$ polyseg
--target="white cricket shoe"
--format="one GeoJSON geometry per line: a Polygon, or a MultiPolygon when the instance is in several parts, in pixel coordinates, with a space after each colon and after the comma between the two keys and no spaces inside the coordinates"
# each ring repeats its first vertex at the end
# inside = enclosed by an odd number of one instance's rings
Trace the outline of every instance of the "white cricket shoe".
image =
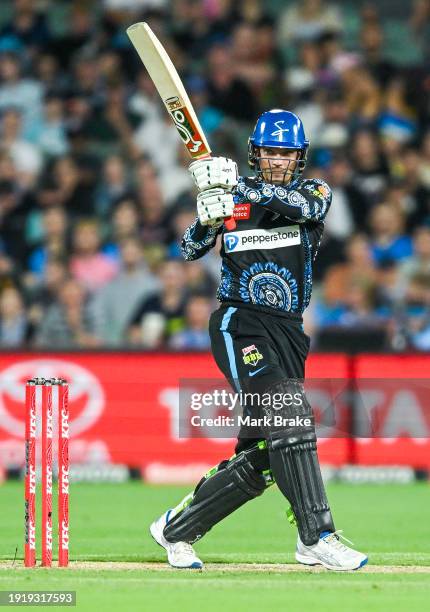
{"type": "Polygon", "coordinates": [[[163,534],[163,530],[169,519],[170,512],[170,509],[150,525],[150,532],[155,541],[167,551],[167,556],[169,564],[173,567],[177,568],[200,569],[203,567],[203,563],[197,556],[190,543],[184,542],[171,543],[167,541],[163,534]]]}
{"type": "Polygon", "coordinates": [[[295,557],[298,562],[307,565],[323,565],[326,569],[341,571],[352,570],[356,570],[364,566],[368,561],[367,556],[360,552],[356,551],[342,543],[339,537],[340,531],[334,532],[323,532],[318,542],[311,546],[305,546],[298,535],[297,546],[295,557]]]}

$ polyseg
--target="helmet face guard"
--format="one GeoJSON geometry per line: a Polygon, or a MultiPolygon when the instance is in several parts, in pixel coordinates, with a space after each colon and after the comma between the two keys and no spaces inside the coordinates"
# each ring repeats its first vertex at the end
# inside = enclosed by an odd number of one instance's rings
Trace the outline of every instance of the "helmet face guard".
{"type": "MultiPolygon", "coordinates": [[[[297,159],[285,157],[286,164],[281,182],[278,178],[277,183],[289,184],[297,180],[304,171],[309,143],[305,135],[303,125],[299,117],[293,113],[282,109],[273,109],[262,114],[258,119],[253,132],[248,142],[248,163],[260,179],[271,182],[275,171],[275,158],[260,156],[260,148],[282,149],[300,151],[297,159]],[[266,169],[261,167],[261,160],[267,160],[266,169]]],[[[280,169],[276,167],[276,174],[280,169]]]]}
{"type": "Polygon", "coordinates": [[[282,184],[287,184],[295,182],[303,172],[306,165],[307,149],[298,149],[300,153],[297,159],[285,157],[282,161],[287,162],[286,168],[274,167],[273,163],[277,159],[270,157],[264,157],[260,155],[260,147],[253,145],[250,141],[248,148],[248,162],[250,166],[255,172],[260,180],[264,180],[266,182],[273,183],[273,177],[274,173],[279,174],[283,171],[283,175],[281,179],[277,178],[275,182],[282,184]],[[261,166],[261,160],[269,162],[264,170],[261,166]]]}

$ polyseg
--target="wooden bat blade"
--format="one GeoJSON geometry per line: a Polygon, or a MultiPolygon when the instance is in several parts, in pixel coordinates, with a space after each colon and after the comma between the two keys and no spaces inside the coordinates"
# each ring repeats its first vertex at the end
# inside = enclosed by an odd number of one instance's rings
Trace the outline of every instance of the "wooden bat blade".
{"type": "Polygon", "coordinates": [[[190,155],[194,160],[210,156],[211,150],[182,82],[166,51],[147,23],[141,22],[128,27],[127,34],[140,57],[176,126],[179,133],[190,155]]]}

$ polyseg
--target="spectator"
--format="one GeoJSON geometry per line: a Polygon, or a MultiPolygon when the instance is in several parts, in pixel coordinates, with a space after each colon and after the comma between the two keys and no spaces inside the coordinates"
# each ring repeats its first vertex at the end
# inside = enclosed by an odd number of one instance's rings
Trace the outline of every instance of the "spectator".
{"type": "Polygon", "coordinates": [[[22,298],[18,290],[14,287],[5,287],[0,295],[0,347],[16,348],[26,344],[31,333],[31,329],[27,318],[22,298]]]}
{"type": "Polygon", "coordinates": [[[199,260],[188,261],[185,270],[185,281],[187,290],[190,295],[196,294],[208,297],[213,296],[216,288],[214,280],[199,260]]]}
{"type": "Polygon", "coordinates": [[[42,158],[39,151],[35,146],[21,138],[21,116],[18,110],[12,109],[4,110],[1,125],[2,143],[2,147],[10,156],[16,168],[19,182],[22,187],[27,189],[32,187],[42,168],[42,158]]]}
{"type": "Polygon", "coordinates": [[[194,184],[190,179],[190,175],[186,168],[189,163],[189,159],[182,144],[176,138],[175,142],[171,146],[169,156],[169,160],[161,170],[161,174],[157,174],[155,167],[147,157],[141,157],[136,164],[135,179],[137,191],[147,191],[145,187],[149,185],[150,191],[157,192],[156,199],[161,199],[167,208],[172,208],[180,197],[187,194],[190,190],[194,188],[194,184]],[[182,155],[181,168],[176,165],[182,155]]]}
{"type": "Polygon", "coordinates": [[[90,9],[79,3],[73,3],[71,10],[67,28],[63,36],[53,42],[52,48],[63,69],[70,69],[74,59],[81,50],[90,44],[94,34],[94,26],[93,15],[90,9]]]}
{"type": "Polygon", "coordinates": [[[361,129],[374,128],[379,117],[382,107],[382,92],[378,83],[369,70],[364,67],[358,62],[347,69],[342,71],[341,79],[343,90],[351,121],[356,129],[361,129]]]}
{"type": "Polygon", "coordinates": [[[246,120],[251,121],[255,118],[257,111],[252,91],[245,81],[237,76],[234,71],[234,66],[230,50],[224,46],[216,45],[208,52],[208,84],[209,104],[217,109],[229,117],[242,121],[246,120]]]}
{"type": "Polygon", "coordinates": [[[6,255],[12,257],[20,268],[24,263],[27,253],[27,248],[26,239],[24,231],[26,217],[29,203],[20,191],[18,183],[11,180],[0,180],[0,238],[6,255]]]}
{"type": "Polygon", "coordinates": [[[72,72],[73,84],[73,94],[86,101],[91,111],[99,104],[101,95],[100,91],[101,85],[96,56],[88,47],[87,50],[83,50],[79,53],[72,56],[73,66],[72,72]]]}
{"type": "Polygon", "coordinates": [[[418,150],[411,146],[403,149],[400,161],[402,178],[399,182],[403,192],[403,196],[402,209],[407,213],[408,229],[412,230],[418,225],[430,222],[430,184],[426,184],[421,173],[421,157],[418,150]]]}
{"type": "Polygon", "coordinates": [[[399,267],[397,261],[389,259],[384,259],[377,264],[376,271],[375,304],[379,314],[383,317],[390,319],[396,310],[396,304],[399,297],[399,267]]]}
{"type": "Polygon", "coordinates": [[[133,142],[136,148],[136,158],[142,154],[146,155],[149,159],[157,172],[167,174],[177,163],[177,154],[178,138],[177,129],[167,114],[161,115],[157,112],[149,115],[139,126],[134,132],[133,138],[133,142]]]}
{"type": "Polygon", "coordinates": [[[168,247],[168,254],[169,258],[177,258],[182,259],[181,246],[182,237],[187,229],[195,219],[195,211],[190,209],[184,209],[178,211],[173,217],[171,224],[172,228],[172,240],[168,247]]]}
{"type": "Polygon", "coordinates": [[[353,182],[356,189],[361,195],[363,199],[367,199],[371,203],[375,203],[382,194],[387,184],[387,170],[380,152],[377,139],[372,131],[360,130],[355,136],[352,143],[351,154],[351,160],[354,167],[353,182]]]}
{"type": "Polygon", "coordinates": [[[189,79],[186,84],[187,93],[189,94],[191,102],[200,121],[204,133],[210,137],[211,133],[219,129],[223,120],[224,116],[220,110],[215,108],[208,103],[208,90],[206,80],[198,76],[196,76],[189,79]]]}
{"type": "Polygon", "coordinates": [[[430,226],[421,226],[416,229],[413,236],[413,254],[409,257],[405,259],[400,263],[398,271],[399,275],[399,289],[403,294],[411,278],[417,275],[430,275],[430,226]]]}
{"type": "Polygon", "coordinates": [[[343,27],[340,11],[334,4],[328,4],[319,0],[300,0],[287,8],[281,15],[279,22],[278,35],[280,44],[284,46],[289,46],[297,42],[305,40],[316,40],[323,32],[330,31],[341,31],[343,27]]]}
{"type": "Polygon", "coordinates": [[[80,283],[90,292],[94,292],[113,279],[117,272],[118,267],[115,261],[100,250],[101,242],[99,223],[95,220],[80,221],[75,228],[72,239],[73,251],[70,262],[70,271],[74,279],[80,283]]]}
{"type": "Polygon", "coordinates": [[[231,24],[223,21],[221,27],[217,20],[211,28],[210,18],[208,20],[208,9],[213,8],[218,13],[223,11],[223,8],[228,12],[229,7],[222,7],[220,4],[216,7],[208,7],[206,2],[177,2],[175,1],[172,8],[174,17],[173,20],[173,28],[174,40],[178,49],[184,49],[189,56],[195,59],[200,57],[207,52],[208,43],[213,39],[211,35],[216,30],[222,37],[231,28],[231,24]],[[223,26],[227,26],[227,30],[223,26]]]}
{"type": "Polygon", "coordinates": [[[385,260],[389,259],[397,262],[412,255],[412,242],[409,236],[404,234],[404,217],[400,211],[387,203],[383,203],[375,206],[370,215],[371,241],[371,245],[373,258],[376,263],[380,263],[385,260]]]}
{"type": "Polygon", "coordinates": [[[35,57],[35,74],[42,87],[45,96],[60,97],[60,98],[66,95],[68,86],[68,75],[62,71],[60,69],[57,55],[55,55],[51,52],[45,52],[35,57]]]}
{"type": "Polygon", "coordinates": [[[60,290],[68,279],[68,269],[66,263],[60,259],[52,258],[47,260],[44,270],[43,276],[39,280],[38,284],[33,289],[31,296],[32,309],[34,309],[32,315],[40,321],[46,309],[54,303],[58,298],[60,290]]]}
{"type": "Polygon", "coordinates": [[[409,23],[411,34],[415,42],[421,47],[424,56],[428,61],[429,53],[429,29],[430,7],[430,2],[427,0],[415,0],[411,5],[411,13],[409,23]]]}
{"type": "Polygon", "coordinates": [[[99,329],[98,335],[107,346],[119,346],[127,342],[126,333],[128,323],[139,305],[147,299],[151,293],[158,289],[159,285],[158,279],[149,272],[143,258],[142,248],[140,242],[137,238],[130,237],[123,240],[120,248],[122,265],[118,275],[96,294],[94,303],[97,314],[99,329]]]}
{"type": "Polygon", "coordinates": [[[385,114],[380,117],[379,126],[380,137],[381,143],[381,147],[390,177],[394,179],[402,178],[403,168],[403,154],[406,147],[413,137],[415,131],[415,127],[411,121],[388,114],[385,114]]]}
{"type": "Polygon", "coordinates": [[[110,232],[107,243],[104,247],[104,252],[110,256],[119,263],[120,259],[119,244],[126,239],[135,237],[140,226],[140,220],[135,202],[131,199],[124,199],[118,203],[111,217],[111,221],[108,225],[110,232]]]}
{"type": "Polygon", "coordinates": [[[32,251],[29,260],[29,270],[33,273],[39,276],[43,276],[47,263],[49,259],[56,259],[65,258],[67,255],[68,242],[67,237],[67,219],[66,212],[61,207],[52,207],[43,211],[42,223],[43,231],[43,240],[41,244],[32,251]]]}
{"type": "MultiPolygon", "coordinates": [[[[140,117],[143,123],[139,127],[135,134],[136,143],[139,147],[139,139],[137,135],[139,130],[144,124],[151,123],[156,123],[160,121],[160,112],[158,98],[158,94],[146,70],[139,66],[139,70],[134,79],[134,85],[135,89],[132,93],[128,101],[128,105],[131,111],[140,117]]],[[[141,148],[145,149],[145,141],[142,139],[141,148]]]]}
{"type": "Polygon", "coordinates": [[[417,273],[410,278],[403,296],[397,304],[395,320],[390,329],[392,346],[395,350],[416,349],[430,351],[430,275],[427,273],[417,273]]]}
{"type": "Polygon", "coordinates": [[[12,54],[5,54],[0,57],[0,77],[1,81],[0,96],[0,112],[10,108],[17,109],[22,115],[24,132],[31,129],[36,122],[40,121],[42,106],[43,89],[40,83],[35,80],[21,77],[21,69],[18,57],[12,54]]]}
{"type": "Polygon", "coordinates": [[[102,177],[95,194],[95,207],[98,215],[105,218],[109,215],[115,203],[126,196],[129,190],[129,184],[126,176],[126,172],[124,162],[120,156],[112,155],[107,158],[104,164],[102,177]]]}
{"type": "Polygon", "coordinates": [[[160,290],[144,300],[139,305],[130,320],[129,339],[131,343],[149,348],[160,348],[175,333],[183,329],[184,325],[185,289],[184,269],[182,263],[175,261],[166,261],[161,267],[159,274],[161,286],[160,290]]]}
{"type": "Polygon", "coordinates": [[[124,198],[117,203],[111,217],[112,239],[116,242],[120,242],[121,240],[131,236],[135,236],[140,226],[140,218],[135,200],[131,198],[124,198]]]}
{"type": "MultiPolygon", "coordinates": [[[[169,127],[172,127],[176,133],[173,139],[173,132],[164,132],[164,127],[168,128],[163,121],[163,134],[158,135],[163,138],[162,145],[157,148],[155,144],[145,147],[147,155],[142,156],[137,160],[135,173],[137,188],[143,187],[147,181],[152,182],[156,181],[163,200],[168,207],[183,193],[192,189],[194,185],[190,179],[190,176],[186,169],[189,159],[181,142],[178,141],[176,128],[170,123],[169,127]],[[151,150],[152,145],[157,149],[154,156],[151,150]],[[159,155],[161,159],[157,159],[159,155]]],[[[155,137],[156,139],[153,144],[158,142],[156,133],[152,135],[148,133],[146,137],[155,137]]]]}
{"type": "Polygon", "coordinates": [[[176,144],[172,148],[173,156],[172,161],[172,165],[163,167],[160,172],[159,181],[163,199],[166,203],[166,207],[173,208],[179,200],[188,196],[194,189],[194,185],[191,179],[191,175],[188,171],[189,159],[188,154],[182,143],[176,140],[176,144]]]}
{"type": "Polygon", "coordinates": [[[378,21],[372,20],[363,23],[360,33],[360,46],[363,52],[363,59],[366,67],[382,87],[395,75],[396,71],[394,64],[385,57],[383,51],[383,29],[378,21]]]}
{"type": "MultiPolygon", "coordinates": [[[[270,52],[268,58],[262,51],[262,42],[259,36],[259,29],[248,22],[244,22],[235,26],[231,40],[231,60],[235,68],[235,72],[238,77],[251,88],[255,95],[260,98],[271,85],[276,75],[275,68],[271,61],[272,59],[270,52]]],[[[272,36],[270,40],[274,40],[274,34],[272,31],[272,36]]]]}
{"type": "Polygon", "coordinates": [[[339,303],[344,302],[349,286],[356,284],[367,285],[372,286],[376,281],[376,271],[372,259],[372,251],[367,237],[363,234],[354,234],[348,241],[346,248],[346,262],[331,267],[325,278],[325,293],[327,301],[331,303],[339,303]]]}
{"type": "Polygon", "coordinates": [[[205,296],[192,296],[187,303],[185,313],[185,324],[184,329],[173,334],[169,342],[169,346],[178,350],[209,350],[210,346],[210,339],[208,329],[208,322],[212,308],[211,300],[205,296]]]}
{"type": "Polygon", "coordinates": [[[368,238],[363,234],[355,234],[348,242],[346,248],[346,262],[336,264],[330,267],[325,276],[319,299],[317,294],[314,315],[317,324],[328,325],[337,323],[341,314],[346,311],[349,289],[353,286],[373,290],[376,284],[376,270],[372,260],[372,254],[368,238]]]}
{"type": "Polygon", "coordinates": [[[339,80],[342,76],[343,71],[356,67],[359,63],[359,57],[353,53],[345,51],[342,39],[337,30],[324,30],[319,36],[317,40],[320,59],[321,71],[319,77],[320,84],[333,85],[338,85],[339,80]]]}
{"type": "Polygon", "coordinates": [[[51,170],[44,178],[38,194],[39,203],[43,206],[61,206],[65,208],[71,216],[75,217],[92,215],[94,209],[93,200],[93,186],[84,180],[83,172],[80,169],[74,159],[69,156],[65,156],[55,161],[51,170]]]}
{"type": "Polygon", "coordinates": [[[419,174],[420,181],[424,186],[425,188],[430,189],[430,129],[425,134],[423,138],[422,145],[420,153],[419,174]]]}
{"type": "Polygon", "coordinates": [[[317,42],[313,41],[303,41],[298,48],[298,56],[296,62],[289,66],[286,75],[286,79],[289,90],[297,94],[306,92],[312,93],[318,78],[318,74],[321,67],[321,59],[317,42]]]}
{"type": "Polygon", "coordinates": [[[139,187],[137,194],[137,200],[140,211],[140,216],[142,224],[141,235],[145,247],[155,243],[160,243],[164,245],[171,239],[171,232],[169,226],[169,222],[159,183],[156,176],[148,177],[145,182],[139,187]]]}
{"type": "Polygon", "coordinates": [[[33,0],[15,0],[14,5],[14,13],[11,21],[6,24],[2,29],[0,33],[0,41],[5,38],[15,38],[31,54],[48,46],[51,38],[51,34],[44,14],[40,12],[36,12],[36,8],[33,0]]]}
{"type": "Polygon", "coordinates": [[[313,279],[316,284],[320,283],[325,276],[327,272],[331,267],[344,262],[345,258],[344,252],[345,248],[345,242],[333,236],[328,232],[324,232],[318,250],[318,266],[315,266],[313,273],[313,279]]]}
{"type": "Polygon", "coordinates": [[[77,281],[70,279],[64,283],[59,292],[58,300],[49,307],[40,325],[36,339],[36,347],[47,347],[51,349],[78,348],[92,348],[100,346],[100,341],[96,335],[97,323],[84,289],[77,281]]]}
{"type": "Polygon", "coordinates": [[[376,311],[376,305],[374,287],[364,287],[358,283],[353,283],[348,289],[345,309],[339,316],[338,325],[345,327],[357,327],[362,328],[382,327],[382,322],[376,311]]]}
{"type": "Polygon", "coordinates": [[[35,127],[32,132],[27,132],[27,137],[29,141],[37,145],[40,151],[47,157],[53,157],[64,156],[68,151],[69,147],[66,135],[66,127],[64,113],[64,105],[62,99],[58,96],[53,94],[46,97],[44,101],[43,112],[43,116],[40,122],[35,127]]]}
{"type": "Polygon", "coordinates": [[[11,285],[11,283],[17,284],[21,282],[21,276],[16,272],[20,272],[22,270],[17,270],[17,266],[12,258],[7,256],[4,249],[4,245],[0,240],[0,288],[7,287],[11,285]]]}
{"type": "Polygon", "coordinates": [[[108,150],[117,151],[119,146],[121,147],[120,152],[132,158],[138,156],[139,152],[133,140],[133,129],[137,127],[139,120],[138,115],[128,110],[125,105],[125,98],[126,90],[122,83],[118,83],[107,88],[104,102],[102,108],[93,100],[93,112],[88,122],[84,127],[87,137],[92,141],[103,143],[108,150]]]}
{"type": "Polygon", "coordinates": [[[332,204],[330,212],[325,223],[325,229],[331,235],[341,240],[346,238],[352,234],[354,229],[354,223],[353,210],[356,217],[363,216],[364,211],[360,209],[360,213],[356,210],[361,202],[359,196],[351,183],[350,185],[352,170],[351,166],[345,157],[338,157],[331,162],[328,180],[333,192],[332,204]]]}
{"type": "MultiPolygon", "coordinates": [[[[346,101],[339,90],[335,89],[326,93],[323,98],[320,95],[317,100],[305,108],[306,115],[303,119],[303,122],[309,118],[311,129],[313,125],[315,136],[315,146],[324,151],[325,155],[322,159],[323,162],[330,158],[330,152],[342,150],[347,147],[349,138],[348,126],[350,118],[346,101]],[[308,116],[313,112],[316,112],[316,118],[308,116]]],[[[301,106],[297,109],[300,114],[303,108],[301,106]]]]}

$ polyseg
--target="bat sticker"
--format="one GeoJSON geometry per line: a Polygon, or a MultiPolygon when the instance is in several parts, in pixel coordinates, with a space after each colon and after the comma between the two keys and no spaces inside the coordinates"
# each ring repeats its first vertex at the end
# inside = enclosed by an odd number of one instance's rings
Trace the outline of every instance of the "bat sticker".
{"type": "Polygon", "coordinates": [[[186,108],[182,107],[183,108],[171,111],[171,115],[174,121],[180,135],[189,152],[192,156],[196,154],[201,155],[208,152],[202,140],[199,139],[199,134],[195,127],[193,122],[186,108]]]}

